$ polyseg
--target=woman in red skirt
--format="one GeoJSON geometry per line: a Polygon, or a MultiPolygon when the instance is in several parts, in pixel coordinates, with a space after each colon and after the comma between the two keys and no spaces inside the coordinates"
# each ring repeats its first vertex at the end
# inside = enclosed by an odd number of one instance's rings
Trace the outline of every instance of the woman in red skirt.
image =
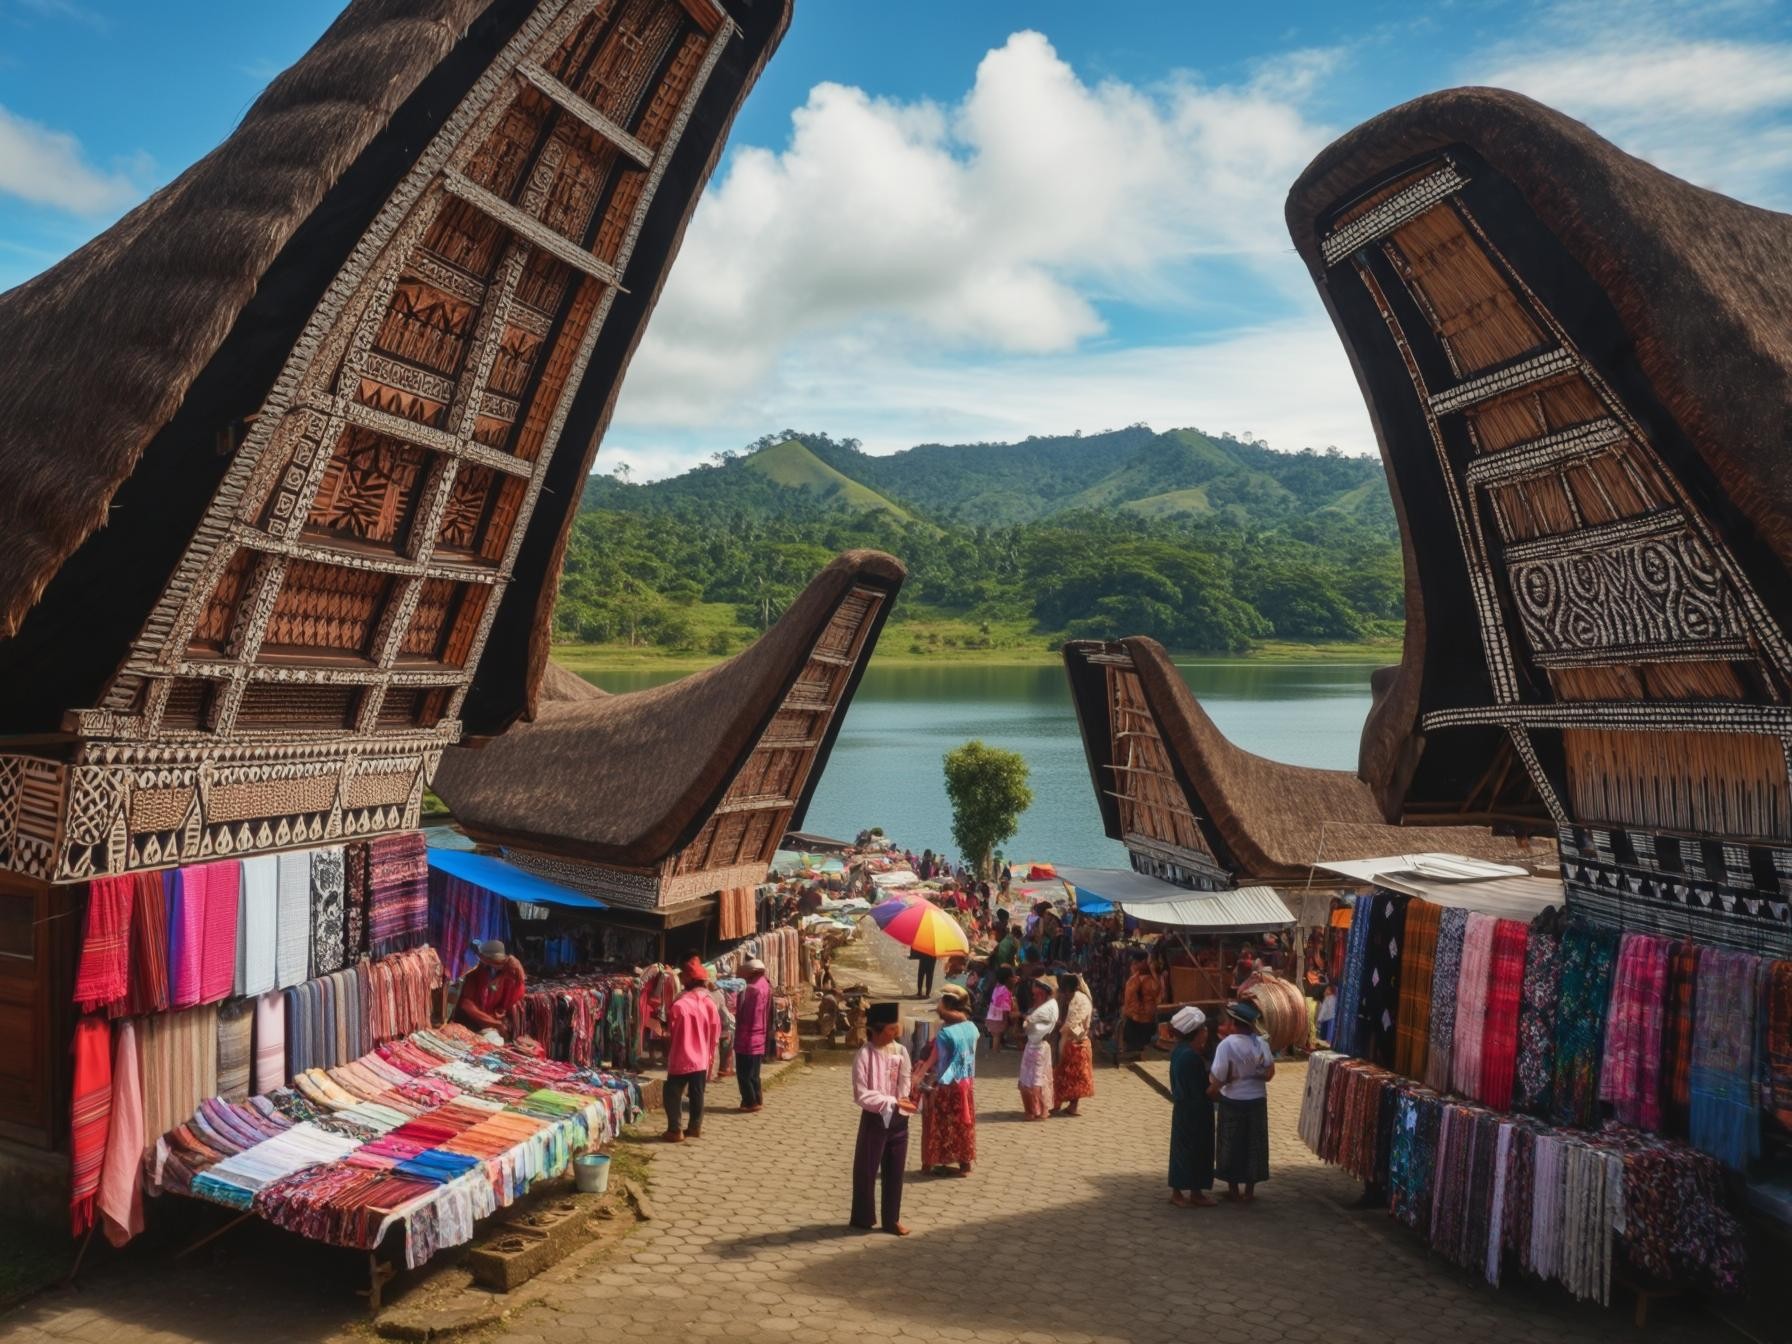
{"type": "Polygon", "coordinates": [[[915,1073],[923,1092],[922,1169],[927,1171],[944,1170],[961,1177],[969,1174],[975,1158],[975,1122],[974,1077],[979,1031],[972,1019],[969,993],[958,985],[947,985],[942,992],[937,1012],[942,1024],[915,1073]]]}
{"type": "Polygon", "coordinates": [[[1054,1103],[1051,1114],[1076,1117],[1080,1100],[1094,1095],[1093,1057],[1090,1036],[1093,1015],[1092,1002],[1077,976],[1068,973],[1058,977],[1062,1001],[1057,1060],[1054,1072],[1054,1103]]]}

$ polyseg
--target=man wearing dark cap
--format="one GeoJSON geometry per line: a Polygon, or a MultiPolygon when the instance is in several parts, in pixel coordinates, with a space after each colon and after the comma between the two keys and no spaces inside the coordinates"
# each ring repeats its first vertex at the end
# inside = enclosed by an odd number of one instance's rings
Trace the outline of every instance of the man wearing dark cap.
{"type": "Polygon", "coordinates": [[[477,948],[479,963],[464,977],[454,1013],[455,1021],[477,1032],[492,1031],[503,1035],[505,1019],[510,1011],[525,996],[526,976],[520,961],[508,955],[503,942],[493,939],[480,943],[477,948]]]}
{"type": "Polygon", "coordinates": [[[909,1233],[899,1219],[908,1142],[908,1117],[918,1110],[912,1098],[912,1061],[906,1048],[897,1040],[901,1030],[897,1003],[872,1004],[867,1014],[868,1038],[855,1057],[853,1068],[854,1099],[861,1111],[855,1158],[851,1226],[868,1232],[877,1226],[877,1185],[882,1178],[882,1230],[900,1237],[909,1233]]]}
{"type": "Polygon", "coordinates": [[[662,1140],[673,1143],[700,1138],[707,1079],[721,1033],[720,1015],[709,992],[709,976],[703,964],[693,955],[680,970],[682,991],[668,1012],[669,1039],[664,1100],[668,1126],[662,1140]],[[688,1092],[691,1116],[688,1128],[681,1126],[683,1103],[688,1092]]]}

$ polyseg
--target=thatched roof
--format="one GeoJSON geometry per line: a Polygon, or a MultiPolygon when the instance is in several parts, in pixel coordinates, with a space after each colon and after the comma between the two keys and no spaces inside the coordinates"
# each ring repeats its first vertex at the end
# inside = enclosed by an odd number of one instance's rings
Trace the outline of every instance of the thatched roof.
{"type": "Polygon", "coordinates": [[[1129,659],[1142,684],[1157,730],[1167,746],[1177,777],[1213,853],[1239,884],[1305,882],[1315,861],[1355,859],[1407,853],[1440,852],[1509,863],[1554,862],[1553,844],[1525,844],[1479,827],[1407,827],[1386,824],[1368,787],[1351,772],[1289,765],[1247,752],[1227,739],[1200,705],[1163,646],[1151,638],[1135,637],[1110,643],[1075,641],[1065,644],[1064,653],[1093,780],[1109,836],[1122,839],[1110,765],[1110,724],[1101,669],[1091,657],[1120,655],[1129,659]]]}
{"type": "MultiPolygon", "coordinates": [[[[478,748],[458,747],[446,751],[433,786],[474,839],[623,867],[650,868],[686,844],[702,828],[778,711],[842,602],[857,587],[895,595],[907,573],[899,561],[880,552],[856,551],[841,555],[817,576],[764,636],[730,660],[664,686],[626,694],[607,694],[553,662],[541,681],[537,717],[478,748]]],[[[789,825],[798,827],[856,682],[876,643],[876,625],[865,638],[789,825]]],[[[880,624],[890,605],[886,598],[875,619],[880,624]]]]}
{"type": "MultiPolygon", "coordinates": [[[[1456,702],[1479,656],[1478,637],[1460,615],[1469,605],[1460,556],[1415,540],[1442,510],[1406,376],[1388,350],[1386,326],[1371,312],[1345,318],[1336,286],[1361,286],[1347,267],[1327,268],[1320,244],[1334,214],[1367,191],[1442,150],[1466,150],[1477,163],[1475,188],[1498,196],[1496,206],[1527,243],[1524,257],[1508,246],[1503,256],[1572,323],[1580,349],[1619,388],[1695,498],[1735,533],[1733,542],[1749,561],[1767,563],[1755,580],[1771,603],[1786,606],[1785,566],[1792,565],[1792,472],[1787,471],[1786,425],[1792,414],[1792,218],[1694,186],[1618,149],[1581,123],[1514,92],[1464,87],[1427,95],[1369,120],[1323,150],[1291,188],[1286,207],[1287,226],[1336,322],[1370,406],[1407,545],[1407,620],[1403,663],[1378,682],[1375,708],[1365,729],[1359,768],[1392,816],[1402,808],[1423,751],[1418,715],[1443,703],[1442,681],[1454,678],[1456,702]],[[1374,365],[1389,365],[1379,398],[1374,365]],[[1440,593],[1426,610],[1427,582],[1440,593]]],[[[1504,736],[1489,732],[1472,753],[1484,757],[1504,736]]]]}

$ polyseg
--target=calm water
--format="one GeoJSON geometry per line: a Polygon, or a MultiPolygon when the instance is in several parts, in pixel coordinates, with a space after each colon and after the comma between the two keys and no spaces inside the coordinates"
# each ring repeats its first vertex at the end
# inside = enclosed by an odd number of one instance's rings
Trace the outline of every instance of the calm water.
{"type": "MultiPolygon", "coordinates": [[[[970,738],[1020,752],[1029,762],[1035,798],[1007,852],[1015,860],[1038,858],[1082,866],[1125,866],[1124,848],[1104,837],[1064,675],[1060,667],[875,667],[867,673],[850,708],[805,823],[807,830],[847,838],[874,824],[912,850],[951,848],[950,811],[944,789],[941,756],[970,738]]],[[[1369,665],[1251,665],[1190,663],[1180,669],[1217,724],[1233,741],[1248,750],[1293,764],[1353,770],[1362,724],[1370,704],[1369,665]]],[[[617,672],[594,677],[605,689],[618,692],[642,689],[673,678],[657,672],[617,672]]]]}

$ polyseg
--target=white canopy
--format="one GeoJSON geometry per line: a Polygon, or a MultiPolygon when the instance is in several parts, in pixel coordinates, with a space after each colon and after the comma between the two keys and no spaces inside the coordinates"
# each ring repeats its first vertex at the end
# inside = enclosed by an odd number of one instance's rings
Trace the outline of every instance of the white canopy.
{"type": "Polygon", "coordinates": [[[1560,878],[1537,876],[1522,868],[1444,854],[1416,854],[1350,861],[1320,862],[1317,867],[1444,906],[1528,922],[1548,907],[1563,905],[1565,888],[1560,878]]]}
{"type": "Polygon", "coordinates": [[[1079,909],[1087,910],[1094,904],[1122,909],[1123,913],[1147,923],[1210,933],[1254,933],[1275,931],[1294,926],[1296,919],[1273,888],[1258,886],[1219,892],[1199,892],[1128,870],[1057,868],[1058,878],[1076,890],[1079,909]]]}

